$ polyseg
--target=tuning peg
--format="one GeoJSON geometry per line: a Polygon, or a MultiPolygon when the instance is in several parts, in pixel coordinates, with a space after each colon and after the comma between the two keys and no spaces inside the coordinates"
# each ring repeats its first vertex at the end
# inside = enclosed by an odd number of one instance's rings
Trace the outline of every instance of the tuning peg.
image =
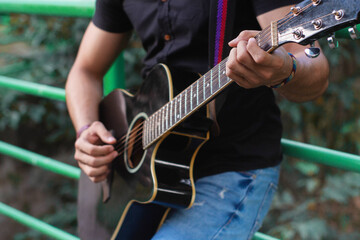
{"type": "Polygon", "coordinates": [[[301,8],[299,7],[291,7],[291,11],[294,15],[295,16],[299,15],[301,11],[301,8]]]}
{"type": "Polygon", "coordinates": [[[339,46],[339,42],[337,40],[334,36],[334,35],[331,36],[327,38],[327,39],[329,46],[329,47],[333,49],[338,47],[339,46]]]}
{"type": "Polygon", "coordinates": [[[351,26],[348,30],[348,31],[350,35],[351,39],[355,40],[359,38],[360,36],[359,31],[358,31],[356,26],[352,27],[351,26]]]}
{"type": "Polygon", "coordinates": [[[321,2],[321,0],[312,0],[314,6],[316,6],[320,4],[321,2]]]}
{"type": "Polygon", "coordinates": [[[320,52],[320,48],[315,47],[315,43],[313,41],[310,45],[310,48],[305,49],[305,55],[310,58],[315,58],[319,56],[321,51],[320,52]]]}

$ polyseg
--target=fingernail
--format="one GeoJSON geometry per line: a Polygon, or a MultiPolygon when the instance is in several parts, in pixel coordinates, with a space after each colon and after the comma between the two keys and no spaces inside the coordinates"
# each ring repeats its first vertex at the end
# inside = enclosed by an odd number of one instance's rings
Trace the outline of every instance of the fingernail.
{"type": "Polygon", "coordinates": [[[250,37],[249,42],[255,42],[257,45],[257,42],[255,38],[251,38],[250,37]]]}
{"type": "Polygon", "coordinates": [[[117,140],[113,137],[109,137],[107,138],[108,140],[108,141],[112,142],[110,141],[115,141],[117,140]]]}

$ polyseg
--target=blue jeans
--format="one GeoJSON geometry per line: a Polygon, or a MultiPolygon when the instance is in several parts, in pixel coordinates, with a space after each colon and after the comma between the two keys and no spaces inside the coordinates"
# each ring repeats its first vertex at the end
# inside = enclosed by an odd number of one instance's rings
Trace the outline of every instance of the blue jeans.
{"type": "Polygon", "coordinates": [[[260,227],[264,218],[268,211],[273,197],[278,185],[279,170],[279,166],[274,167],[243,172],[227,172],[202,178],[196,181],[196,197],[195,202],[190,209],[172,210],[163,224],[152,240],[204,240],[211,239],[232,240],[251,239],[254,234],[260,227]]]}

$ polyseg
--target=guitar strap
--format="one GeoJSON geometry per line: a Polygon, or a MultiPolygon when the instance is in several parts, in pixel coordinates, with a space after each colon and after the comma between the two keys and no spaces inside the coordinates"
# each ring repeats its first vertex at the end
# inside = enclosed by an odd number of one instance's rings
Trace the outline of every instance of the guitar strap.
{"type": "MultiPolygon", "coordinates": [[[[233,29],[235,17],[236,4],[236,0],[212,0],[210,7],[209,37],[209,66],[212,67],[216,65],[221,62],[221,60],[229,55],[231,49],[227,43],[232,40],[233,36],[233,29]]],[[[212,135],[217,136],[220,134],[220,128],[216,118],[225,102],[229,87],[218,95],[214,100],[209,103],[210,112],[210,116],[214,123],[211,129],[212,135]]]]}

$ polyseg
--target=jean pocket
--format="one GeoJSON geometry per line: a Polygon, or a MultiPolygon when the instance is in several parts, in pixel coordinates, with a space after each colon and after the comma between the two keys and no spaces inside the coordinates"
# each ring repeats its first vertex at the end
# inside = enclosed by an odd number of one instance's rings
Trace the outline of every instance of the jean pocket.
{"type": "Polygon", "coordinates": [[[256,231],[260,228],[265,217],[270,208],[272,201],[273,198],[277,190],[277,184],[275,184],[271,182],[268,186],[260,206],[258,210],[258,213],[251,231],[247,239],[250,240],[251,240],[256,231]]]}

